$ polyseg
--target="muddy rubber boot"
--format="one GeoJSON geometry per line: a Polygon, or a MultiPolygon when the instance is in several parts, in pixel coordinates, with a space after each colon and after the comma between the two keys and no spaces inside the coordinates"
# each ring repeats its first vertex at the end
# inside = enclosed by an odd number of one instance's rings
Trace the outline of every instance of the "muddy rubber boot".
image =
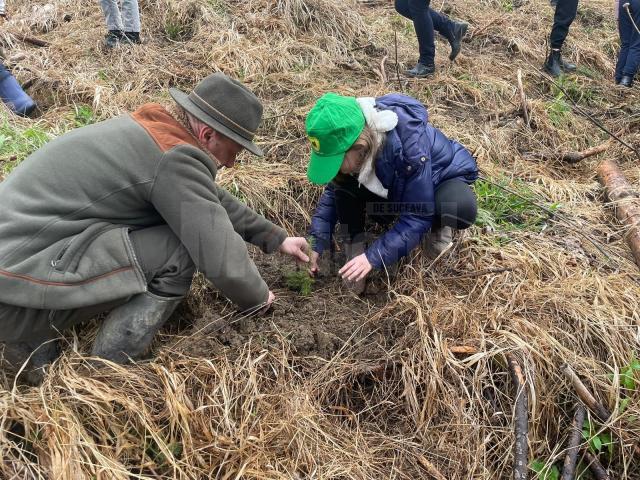
{"type": "Polygon", "coordinates": [[[120,364],[127,363],[129,359],[138,360],[146,354],[157,331],[162,326],[175,310],[184,297],[161,297],[149,292],[133,296],[126,304],[117,307],[111,311],[100,328],[91,351],[92,356],[106,359],[120,364]]]}
{"type": "Polygon", "coordinates": [[[5,104],[16,114],[22,116],[27,116],[36,108],[36,104],[30,96],[26,94],[16,79],[8,70],[4,70],[3,77],[0,81],[0,96],[5,104]]]}
{"type": "Polygon", "coordinates": [[[124,37],[129,43],[134,44],[141,44],[142,42],[140,38],[140,33],[138,32],[124,32],[124,37]]]}
{"type": "Polygon", "coordinates": [[[35,346],[25,342],[21,342],[13,344],[4,344],[3,356],[3,360],[16,375],[24,363],[28,361],[28,363],[20,374],[19,380],[31,386],[39,386],[43,381],[46,367],[50,365],[60,354],[59,345],[57,340],[52,340],[35,346]]]}
{"type": "Polygon", "coordinates": [[[446,226],[438,228],[433,228],[428,232],[423,241],[423,250],[429,259],[436,259],[453,241],[453,228],[446,226]]]}
{"type": "MultiPolygon", "coordinates": [[[[347,262],[356,257],[362,254],[365,250],[364,245],[361,241],[357,243],[345,243],[344,246],[347,262]]],[[[343,285],[354,294],[359,295],[363,294],[366,288],[366,278],[358,281],[343,280],[343,285]]]]}
{"type": "Polygon", "coordinates": [[[417,63],[416,66],[411,69],[405,71],[405,75],[412,77],[421,78],[429,76],[435,74],[435,65],[426,65],[421,63],[417,63]]]}
{"type": "Polygon", "coordinates": [[[548,73],[554,77],[560,76],[562,72],[561,61],[561,54],[559,49],[552,49],[544,65],[544,70],[548,73]]]}
{"type": "Polygon", "coordinates": [[[576,71],[578,67],[574,64],[565,60],[560,53],[560,67],[563,72],[568,73],[572,73],[576,71]]]}
{"type": "Polygon", "coordinates": [[[454,22],[452,30],[452,37],[449,41],[451,47],[451,51],[449,57],[450,61],[454,61],[460,52],[462,40],[466,33],[468,28],[468,24],[461,22],[454,22]]]}

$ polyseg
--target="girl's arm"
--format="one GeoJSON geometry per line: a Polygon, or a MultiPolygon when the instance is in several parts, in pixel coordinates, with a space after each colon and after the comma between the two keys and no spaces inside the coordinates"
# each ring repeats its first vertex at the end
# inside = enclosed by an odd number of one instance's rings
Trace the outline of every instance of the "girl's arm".
{"type": "Polygon", "coordinates": [[[311,225],[309,233],[313,240],[313,250],[320,254],[326,249],[330,247],[332,236],[337,220],[337,216],[336,212],[334,187],[331,183],[326,186],[324,191],[321,196],[311,221],[311,225]]]}

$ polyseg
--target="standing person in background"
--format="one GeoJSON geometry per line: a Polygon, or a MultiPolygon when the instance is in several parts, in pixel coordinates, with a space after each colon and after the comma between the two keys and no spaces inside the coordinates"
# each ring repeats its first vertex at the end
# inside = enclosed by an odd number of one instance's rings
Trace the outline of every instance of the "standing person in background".
{"type": "MultiPolygon", "coordinates": [[[[36,104],[30,96],[26,94],[16,79],[0,60],[0,97],[10,110],[19,115],[23,116],[27,116],[36,108],[36,104]]],[[[0,22],[6,21],[6,8],[4,0],[0,0],[0,22]]]]}
{"type": "Polygon", "coordinates": [[[638,30],[640,27],[640,0],[617,0],[618,28],[621,42],[621,46],[616,66],[615,75],[615,84],[630,88],[633,84],[634,77],[640,65],[640,33],[638,30]]]}
{"type": "Polygon", "coordinates": [[[469,24],[453,21],[446,16],[430,8],[430,0],[395,0],[395,7],[396,11],[413,22],[419,45],[419,60],[415,67],[404,72],[409,76],[418,77],[425,77],[435,73],[435,38],[434,31],[438,32],[449,41],[451,47],[450,60],[454,61],[461,49],[461,43],[469,24]]]}
{"type": "Polygon", "coordinates": [[[100,0],[101,5],[105,18],[107,24],[108,32],[104,40],[104,44],[106,48],[111,49],[117,46],[121,43],[137,44],[141,43],[140,36],[141,27],[138,0],[120,0],[121,8],[118,0],[100,0]]]}
{"type": "Polygon", "coordinates": [[[567,36],[569,29],[577,14],[578,0],[557,0],[555,7],[554,21],[549,40],[551,50],[547,59],[544,65],[544,69],[551,75],[555,77],[559,76],[563,73],[572,72],[576,71],[576,65],[566,61],[562,58],[561,53],[562,47],[567,36]]]}

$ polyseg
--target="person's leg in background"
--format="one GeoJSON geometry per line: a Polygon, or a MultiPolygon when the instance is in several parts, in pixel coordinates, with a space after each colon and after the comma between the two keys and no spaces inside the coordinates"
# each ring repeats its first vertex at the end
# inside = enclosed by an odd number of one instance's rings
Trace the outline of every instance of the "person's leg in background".
{"type": "Polygon", "coordinates": [[[103,43],[106,48],[111,49],[119,45],[120,41],[125,39],[123,21],[118,2],[118,0],[100,0],[101,7],[103,11],[108,31],[104,39],[103,43]]]}
{"type": "Polygon", "coordinates": [[[441,34],[445,38],[447,39],[451,47],[451,51],[449,57],[450,61],[454,61],[460,52],[462,40],[468,28],[468,24],[463,22],[456,22],[445,15],[430,8],[429,10],[434,28],[434,30],[441,34]]]}
{"type": "Polygon", "coordinates": [[[435,192],[435,212],[433,224],[430,231],[425,237],[423,247],[428,256],[435,258],[447,248],[453,239],[453,230],[465,229],[470,227],[475,221],[477,214],[477,199],[471,187],[466,182],[456,179],[450,179],[439,184],[435,192]]]}
{"type": "Polygon", "coordinates": [[[0,64],[0,97],[5,104],[15,113],[22,116],[27,116],[36,108],[36,104],[30,96],[24,92],[17,80],[5,66],[1,61],[0,64]]]}
{"type": "Polygon", "coordinates": [[[563,72],[572,72],[576,70],[576,66],[562,58],[561,51],[571,25],[577,15],[578,0],[558,0],[555,10],[553,27],[549,38],[550,46],[550,53],[544,65],[544,69],[553,76],[558,76],[563,72]]]}
{"type": "Polygon", "coordinates": [[[137,44],[141,43],[140,36],[141,26],[139,9],[138,0],[122,0],[122,19],[124,30],[124,34],[131,43],[137,44]]]}
{"type": "Polygon", "coordinates": [[[620,0],[618,7],[618,29],[620,40],[620,49],[616,65],[614,78],[616,84],[620,84],[623,74],[623,70],[625,66],[629,50],[631,35],[631,31],[633,28],[632,22],[623,6],[624,0],[620,0]]]}
{"type": "Polygon", "coordinates": [[[413,68],[404,72],[410,76],[423,77],[435,73],[435,53],[434,28],[429,6],[431,0],[396,0],[395,5],[396,11],[407,18],[412,19],[419,46],[419,59],[417,65],[413,68]]]}
{"type": "Polygon", "coordinates": [[[620,0],[623,4],[622,9],[619,13],[621,21],[624,16],[628,22],[626,25],[628,42],[628,48],[624,64],[621,69],[620,85],[627,87],[631,87],[635,76],[640,65],[640,33],[636,30],[640,28],[640,0],[629,0],[628,10],[623,6],[626,1],[620,0]]]}

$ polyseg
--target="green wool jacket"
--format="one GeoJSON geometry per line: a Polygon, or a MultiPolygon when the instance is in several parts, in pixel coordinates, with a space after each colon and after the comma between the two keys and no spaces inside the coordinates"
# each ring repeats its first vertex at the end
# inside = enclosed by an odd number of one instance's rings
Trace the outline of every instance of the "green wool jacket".
{"type": "Polygon", "coordinates": [[[275,252],[286,237],[286,232],[253,211],[215,183],[217,167],[209,155],[201,149],[193,136],[158,104],[148,104],[133,113],[72,131],[52,141],[23,161],[0,185],[0,303],[36,309],[70,309],[98,304],[143,292],[148,288],[128,235],[128,231],[167,223],[184,244],[196,266],[225,296],[244,310],[267,301],[268,288],[248,254],[244,240],[258,246],[267,253],[275,252]]]}

